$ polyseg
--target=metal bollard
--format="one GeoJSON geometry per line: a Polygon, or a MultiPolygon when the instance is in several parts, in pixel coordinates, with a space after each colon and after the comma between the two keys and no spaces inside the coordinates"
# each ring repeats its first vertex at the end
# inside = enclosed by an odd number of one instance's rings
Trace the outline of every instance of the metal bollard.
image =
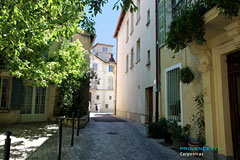
{"type": "Polygon", "coordinates": [[[77,126],[77,136],[79,136],[79,129],[80,117],[80,110],[78,110],[78,112],[77,119],[78,117],[77,126]]]}
{"type": "Polygon", "coordinates": [[[74,117],[75,113],[73,111],[72,116],[72,133],[71,146],[73,146],[74,142],[74,117]]]}
{"type": "Polygon", "coordinates": [[[62,118],[60,118],[59,121],[59,126],[58,139],[58,160],[61,160],[61,156],[62,142],[62,118]]]}
{"type": "Polygon", "coordinates": [[[6,134],[7,137],[5,141],[4,152],[4,160],[9,160],[10,156],[10,151],[11,141],[10,137],[12,134],[12,132],[11,131],[7,131],[6,134]]]}

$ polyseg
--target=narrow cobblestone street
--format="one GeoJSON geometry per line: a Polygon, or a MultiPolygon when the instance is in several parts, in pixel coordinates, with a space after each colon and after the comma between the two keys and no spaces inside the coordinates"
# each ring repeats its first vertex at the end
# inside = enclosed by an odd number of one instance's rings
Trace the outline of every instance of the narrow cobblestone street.
{"type": "MultiPolygon", "coordinates": [[[[63,144],[62,159],[71,160],[136,160],[145,160],[184,159],[179,154],[171,149],[160,144],[157,140],[148,138],[146,135],[146,129],[143,125],[133,122],[126,120],[121,119],[110,115],[104,114],[92,114],[91,120],[85,128],[80,130],[80,134],[79,137],[75,136],[74,147],[70,147],[71,133],[71,127],[63,127],[63,144]]],[[[56,159],[57,153],[57,135],[51,138],[46,142],[35,152],[27,159],[56,159]]]]}

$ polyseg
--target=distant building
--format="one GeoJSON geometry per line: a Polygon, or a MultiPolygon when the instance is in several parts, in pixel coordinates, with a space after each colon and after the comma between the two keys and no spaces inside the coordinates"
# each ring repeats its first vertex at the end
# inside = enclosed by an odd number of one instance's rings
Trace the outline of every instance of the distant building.
{"type": "Polygon", "coordinates": [[[155,8],[155,1],[139,0],[134,0],[134,3],[137,5],[138,9],[137,11],[132,13],[129,11],[126,12],[122,11],[120,16],[118,22],[114,35],[117,40],[117,101],[116,114],[123,117],[133,120],[140,123],[148,123],[154,121],[158,115],[158,109],[155,102],[156,82],[156,49],[155,8]]]}
{"type": "Polygon", "coordinates": [[[96,105],[98,109],[98,112],[109,112],[113,113],[114,112],[115,100],[115,70],[116,64],[112,54],[112,45],[102,44],[98,43],[92,47],[92,52],[93,52],[90,57],[90,66],[92,70],[92,71],[96,72],[97,76],[97,80],[93,80],[90,85],[91,101],[91,109],[92,111],[96,111],[96,105]]]}

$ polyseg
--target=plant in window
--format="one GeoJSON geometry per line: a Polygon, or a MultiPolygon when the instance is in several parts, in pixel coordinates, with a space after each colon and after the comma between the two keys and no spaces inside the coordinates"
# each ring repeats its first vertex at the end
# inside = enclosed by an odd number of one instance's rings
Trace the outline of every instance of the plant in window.
{"type": "Polygon", "coordinates": [[[183,67],[180,71],[180,79],[183,83],[190,84],[194,79],[194,75],[190,67],[186,66],[187,67],[183,67]]]}

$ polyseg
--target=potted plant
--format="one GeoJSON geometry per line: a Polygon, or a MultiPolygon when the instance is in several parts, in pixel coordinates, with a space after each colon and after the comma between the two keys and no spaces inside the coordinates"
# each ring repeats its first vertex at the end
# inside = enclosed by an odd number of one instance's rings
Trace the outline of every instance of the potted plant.
{"type": "Polygon", "coordinates": [[[205,143],[205,128],[204,111],[204,98],[203,94],[200,94],[194,98],[194,102],[196,103],[197,112],[193,115],[192,116],[192,121],[194,125],[197,138],[197,142],[191,142],[188,144],[190,148],[191,147],[199,147],[204,145],[205,143]]]}
{"type": "Polygon", "coordinates": [[[162,118],[158,121],[160,122],[153,122],[148,124],[147,129],[148,136],[152,138],[164,138],[167,132],[168,127],[167,124],[167,120],[164,118],[162,118]]]}
{"type": "Polygon", "coordinates": [[[183,67],[180,71],[180,79],[182,82],[183,83],[190,84],[194,79],[194,75],[190,67],[186,66],[187,67],[183,67]]]}
{"type": "Polygon", "coordinates": [[[178,124],[176,121],[174,121],[171,126],[170,130],[173,143],[173,146],[174,148],[179,150],[180,147],[185,146],[185,140],[189,135],[189,133],[190,125],[187,125],[183,127],[179,125],[178,124]]]}

